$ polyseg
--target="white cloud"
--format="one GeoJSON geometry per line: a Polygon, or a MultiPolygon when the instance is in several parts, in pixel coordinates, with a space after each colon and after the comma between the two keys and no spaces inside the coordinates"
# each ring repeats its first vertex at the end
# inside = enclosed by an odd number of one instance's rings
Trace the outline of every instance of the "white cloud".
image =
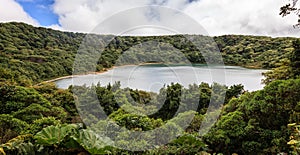
{"type": "Polygon", "coordinates": [[[295,29],[291,26],[297,21],[297,16],[290,16],[283,18],[279,15],[279,9],[285,2],[281,0],[250,0],[252,1],[244,0],[200,0],[202,1],[195,2],[185,8],[184,12],[188,14],[195,19],[206,28],[208,32],[212,35],[235,34],[263,35],[278,36],[300,36],[299,29],[295,29]]]}
{"type": "Polygon", "coordinates": [[[39,25],[38,22],[25,12],[21,6],[16,2],[13,0],[0,0],[0,22],[8,22],[15,21],[28,23],[33,25],[37,26],[39,25]]]}
{"type": "Polygon", "coordinates": [[[189,25],[186,18],[185,20],[182,15],[168,9],[165,10],[156,8],[155,5],[162,5],[169,8],[182,9],[187,5],[188,0],[133,0],[129,1],[119,0],[80,0],[76,1],[64,0],[56,0],[53,7],[54,12],[59,15],[59,22],[63,29],[80,32],[91,32],[99,24],[104,21],[107,21],[99,33],[124,33],[127,35],[147,35],[170,34],[174,34],[174,29],[182,33],[196,33],[190,31],[194,29],[183,27],[184,26],[189,25]],[[138,25],[146,25],[146,27],[134,28],[138,25]],[[128,27],[134,29],[128,31],[128,27]],[[161,26],[165,28],[159,28],[156,26],[161,26]],[[138,8],[136,7],[142,7],[145,9],[138,8]],[[156,25],[150,28],[151,25],[156,25]]]}
{"type": "MultiPolygon", "coordinates": [[[[56,0],[53,6],[54,12],[59,15],[59,21],[61,26],[65,30],[84,32],[89,32],[95,28],[100,23],[111,16],[115,14],[132,8],[150,5],[159,5],[180,10],[194,19],[206,29],[210,35],[238,34],[255,35],[284,36],[300,36],[300,29],[295,29],[291,26],[297,22],[297,16],[290,16],[283,18],[279,16],[279,10],[281,6],[285,4],[285,1],[279,0],[220,0],[201,0],[188,3],[188,0],[113,0],[56,0]]],[[[149,6],[146,9],[137,11],[128,18],[128,15],[116,17],[117,21],[111,22],[102,33],[107,32],[126,31],[128,27],[140,24],[151,25],[169,25],[170,30],[165,30],[154,28],[136,28],[128,33],[145,35],[158,34],[173,34],[172,28],[179,28],[179,33],[198,33],[193,31],[197,27],[191,27],[187,20],[182,16],[177,13],[171,14],[169,12],[153,9],[149,6]]]]}
{"type": "Polygon", "coordinates": [[[99,23],[114,14],[118,12],[139,6],[143,6],[148,4],[148,1],[138,0],[125,1],[123,0],[76,0],[78,1],[70,0],[56,0],[53,6],[53,10],[57,15],[58,13],[60,25],[65,29],[75,31],[79,31],[88,32],[95,28],[99,23]]]}
{"type": "MultiPolygon", "coordinates": [[[[202,30],[198,32],[196,26],[192,27],[187,17],[177,12],[172,13],[159,9],[155,9],[154,5],[163,6],[179,10],[195,20],[205,28],[210,35],[238,34],[253,35],[286,36],[300,36],[300,30],[292,27],[297,21],[297,16],[290,16],[283,18],[279,16],[279,8],[287,2],[280,0],[225,0],[198,0],[188,4],[188,0],[129,0],[127,1],[121,0],[56,0],[53,6],[53,10],[59,17],[59,24],[52,25],[48,27],[60,30],[82,32],[91,32],[98,24],[116,14],[115,21],[108,25],[102,33],[127,31],[125,34],[155,35],[163,34],[186,33],[202,33],[202,30]],[[148,6],[144,9],[138,9],[129,15],[117,14],[123,11],[141,6],[148,6]],[[126,30],[131,26],[136,26],[140,24],[149,25],[145,27],[136,28],[132,27],[132,30],[126,30]],[[157,27],[148,27],[155,24],[157,27]],[[163,26],[163,28],[158,28],[159,26],[163,26]]],[[[13,0],[0,0],[0,22],[19,21],[35,25],[39,25],[37,21],[28,15],[18,3],[13,0]]],[[[18,0],[21,1],[33,1],[31,0],[18,0]]]]}

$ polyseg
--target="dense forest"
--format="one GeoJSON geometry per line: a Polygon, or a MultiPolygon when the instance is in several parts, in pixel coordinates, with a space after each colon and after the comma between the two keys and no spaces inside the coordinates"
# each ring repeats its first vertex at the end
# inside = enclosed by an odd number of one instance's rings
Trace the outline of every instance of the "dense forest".
{"type": "MultiPolygon", "coordinates": [[[[84,41],[86,34],[66,32],[62,32],[44,28],[38,28],[22,23],[0,23],[0,47],[1,53],[0,62],[0,70],[2,73],[0,76],[0,81],[4,81],[26,86],[54,78],[73,74],[73,63],[80,46],[84,41]]],[[[136,45],[149,41],[155,41],[162,46],[165,44],[169,44],[183,53],[185,57],[192,63],[205,63],[205,60],[199,52],[207,51],[212,53],[220,50],[224,63],[228,65],[237,65],[247,67],[264,68],[268,69],[277,67],[287,63],[287,60],[293,49],[292,43],[295,38],[276,38],[257,36],[245,36],[229,35],[217,37],[210,37],[204,36],[198,37],[197,43],[201,45],[197,47],[186,38],[190,36],[176,35],[172,36],[151,36],[147,37],[125,36],[109,37],[111,36],[99,36],[99,38],[112,38],[101,54],[98,62],[94,64],[88,64],[90,57],[85,58],[85,63],[89,66],[95,67],[85,68],[81,72],[100,71],[113,66],[120,55],[125,51],[136,45]]],[[[131,60],[124,61],[132,63],[137,63],[141,61],[145,58],[146,52],[133,55],[127,54],[127,58],[131,60]]],[[[169,56],[168,50],[163,50],[164,54],[162,56],[169,56]]],[[[151,51],[155,53],[161,51],[151,51]]],[[[182,59],[180,56],[178,59],[182,59]]],[[[172,58],[174,61],[176,58],[172,58]]]]}
{"type": "MultiPolygon", "coordinates": [[[[266,86],[261,90],[250,92],[245,91],[242,85],[226,86],[215,83],[211,85],[204,83],[195,84],[185,88],[179,84],[173,83],[161,89],[158,93],[122,88],[118,82],[103,87],[100,83],[91,87],[83,86],[71,86],[67,89],[58,89],[54,83],[39,83],[43,81],[72,74],[75,58],[86,34],[57,31],[14,22],[12,23],[0,23],[0,150],[0,154],[151,154],[257,154],[276,154],[281,153],[300,154],[300,39],[296,38],[275,38],[259,36],[246,36],[230,35],[215,37],[201,36],[197,41],[203,45],[200,49],[192,44],[185,35],[163,36],[115,36],[104,49],[96,64],[86,64],[93,67],[80,68],[80,72],[102,71],[117,64],[124,64],[129,62],[133,64],[145,61],[149,53],[144,52],[119,58],[125,51],[130,49],[136,51],[135,46],[145,42],[155,40],[158,47],[163,47],[167,43],[179,50],[191,63],[206,63],[205,59],[200,51],[220,51],[226,65],[237,65],[247,67],[272,69],[265,74],[264,82],[266,86]],[[202,123],[208,122],[207,115],[213,115],[220,112],[218,120],[206,134],[202,135],[198,133],[202,123]],[[149,131],[160,128],[158,133],[142,135],[145,137],[132,136],[128,131],[149,131]],[[218,103],[224,101],[223,106],[213,106],[211,112],[207,112],[211,102],[218,103]],[[184,129],[181,125],[188,116],[194,116],[184,129]],[[166,134],[175,138],[167,144],[166,134]],[[100,106],[104,108],[102,112],[96,108],[100,106]],[[150,115],[142,115],[147,111],[150,115]]],[[[153,48],[149,47],[149,51],[160,53],[159,48],[153,48]]],[[[104,38],[112,36],[91,35],[95,37],[104,38]]],[[[169,54],[167,48],[163,54],[166,58],[169,54]]],[[[172,60],[182,61],[180,57],[173,57],[172,60]]]]}

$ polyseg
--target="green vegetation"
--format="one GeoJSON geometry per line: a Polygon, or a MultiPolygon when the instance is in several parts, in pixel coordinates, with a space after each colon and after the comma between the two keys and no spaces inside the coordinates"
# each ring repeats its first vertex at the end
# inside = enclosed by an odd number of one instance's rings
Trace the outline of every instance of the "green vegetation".
{"type": "Polygon", "coordinates": [[[300,39],[293,41],[292,46],[294,49],[289,58],[285,58],[279,61],[281,62],[275,65],[278,67],[268,72],[264,73],[264,75],[267,78],[262,81],[267,84],[275,80],[286,80],[292,78],[296,78],[300,76],[300,67],[299,69],[300,63],[300,39]]]}
{"type": "MultiPolygon", "coordinates": [[[[159,94],[129,89],[119,89],[120,85],[118,83],[104,87],[99,85],[91,87],[79,86],[75,86],[65,90],[56,89],[52,84],[44,84],[30,88],[19,86],[1,86],[2,99],[1,104],[1,134],[0,138],[4,151],[8,153],[33,151],[36,154],[48,152],[50,154],[60,154],[86,152],[93,154],[98,154],[110,152],[117,154],[124,151],[109,147],[103,144],[110,144],[113,140],[115,146],[131,145],[131,147],[137,147],[141,145],[151,146],[155,144],[147,144],[141,141],[131,144],[122,139],[118,139],[119,136],[107,137],[99,137],[94,132],[99,130],[103,132],[109,121],[105,118],[99,117],[100,113],[97,104],[103,105],[105,113],[118,125],[134,131],[149,131],[165,125],[174,116],[179,105],[188,108],[192,102],[200,105],[196,109],[196,115],[194,119],[187,129],[185,135],[181,138],[176,140],[166,146],[174,149],[177,145],[181,145],[181,152],[189,153],[189,149],[184,147],[190,147],[195,151],[205,151],[206,146],[196,134],[205,115],[206,110],[209,104],[212,91],[212,87],[205,83],[199,85],[192,85],[188,88],[183,88],[178,84],[173,84],[162,89],[159,94]],[[83,104],[77,105],[78,110],[88,116],[80,119],[76,110],[75,103],[71,96],[72,91],[80,92],[81,96],[77,96],[83,104]],[[130,111],[143,113],[145,110],[150,111],[158,112],[148,116],[133,114],[130,111]],[[26,140],[19,140],[13,139],[17,136],[25,136],[32,135],[26,140]],[[121,91],[129,92],[124,97],[115,99],[121,91]],[[158,111],[160,99],[168,95],[162,106],[158,111]],[[152,105],[144,109],[143,107],[149,104],[149,96],[151,96],[152,105]],[[96,100],[90,97],[96,91],[96,100]],[[192,143],[194,139],[202,148],[192,143]],[[132,100],[137,101],[131,106],[132,100]],[[120,103],[123,104],[122,108],[118,107],[120,103]],[[174,92],[182,92],[181,95],[174,92]],[[18,144],[10,144],[16,141],[18,144]],[[135,109],[130,109],[133,105],[135,109]],[[92,128],[86,128],[87,125],[92,128]],[[82,122],[86,123],[83,126],[82,122]]],[[[229,88],[214,83],[214,87],[218,87],[228,92],[226,95],[226,101],[241,94],[243,89],[242,85],[233,86],[229,88]]],[[[119,134],[123,137],[126,137],[126,131],[119,132],[107,133],[104,135],[119,134]]],[[[147,153],[160,152],[162,148],[158,148],[147,153]]],[[[170,128],[166,128],[161,137],[163,138],[170,128]]],[[[108,132],[116,131],[119,126],[113,127],[108,132]]],[[[189,113],[178,114],[178,116],[184,116],[189,113]]],[[[171,153],[176,150],[163,150],[171,153]]],[[[214,96],[218,101],[218,96],[214,96]]],[[[158,141],[165,141],[163,139],[158,141]]],[[[173,126],[180,129],[179,127],[173,126]]]]}
{"type": "MultiPolygon", "coordinates": [[[[270,72],[266,73],[265,88],[254,92],[245,92],[242,85],[227,87],[216,83],[211,85],[205,83],[195,84],[185,88],[179,84],[173,83],[161,89],[159,93],[148,92],[127,88],[121,89],[119,82],[105,86],[98,84],[90,87],[82,86],[72,86],[65,90],[59,89],[52,83],[36,84],[42,81],[66,75],[72,74],[73,63],[81,42],[86,34],[62,32],[41,28],[37,28],[21,23],[0,23],[0,30],[0,123],[0,154],[150,154],[212,154],[216,153],[229,154],[276,154],[280,153],[299,154],[300,92],[299,64],[300,60],[300,39],[292,38],[278,38],[228,35],[214,38],[226,64],[237,65],[259,68],[272,68],[270,72]],[[218,120],[206,134],[200,136],[198,132],[202,123],[209,122],[207,116],[219,114],[221,112],[218,120]],[[159,128],[158,133],[133,136],[127,131],[151,131],[159,128]],[[166,144],[168,136],[175,137],[171,142],[166,144]],[[123,150],[119,148],[134,148],[138,151],[123,150]],[[181,126],[190,118],[192,118],[185,128],[181,126]],[[225,105],[218,106],[223,100],[225,105]],[[152,148],[148,150],[140,151],[144,148],[152,148]],[[100,105],[104,111],[99,110],[100,105]],[[211,111],[207,113],[209,107],[211,111]]],[[[147,56],[154,58],[150,51],[161,53],[158,48],[149,46],[148,52],[139,52],[135,46],[145,42],[155,40],[158,47],[167,47],[162,55],[167,56],[171,53],[165,43],[169,43],[183,53],[192,63],[205,63],[204,59],[198,50],[214,51],[215,47],[208,37],[203,36],[197,41],[205,44],[199,50],[181,35],[173,36],[135,37],[132,36],[115,37],[105,49],[95,66],[88,68],[81,68],[83,72],[103,70],[113,66],[116,62],[123,64],[127,62],[136,63],[143,62],[147,56]],[[129,49],[133,51],[126,56],[121,58],[122,53],[129,49]]],[[[178,62],[182,61],[180,57],[173,57],[178,62]]]]}
{"type": "MultiPolygon", "coordinates": [[[[206,53],[214,53],[214,51],[218,51],[217,46],[220,50],[225,64],[259,68],[275,68],[284,59],[288,59],[293,49],[292,42],[296,38],[279,38],[229,35],[217,37],[183,35],[139,37],[129,36],[118,37],[89,35],[89,38],[99,41],[99,45],[103,44],[105,39],[112,38],[108,45],[104,47],[103,52],[99,58],[98,63],[89,64],[95,56],[86,57],[90,54],[88,50],[100,50],[92,47],[90,49],[83,47],[85,53],[78,54],[85,56],[83,64],[90,67],[84,68],[75,73],[91,72],[104,70],[113,66],[119,58],[120,64],[131,62],[132,64],[143,62],[148,58],[153,58],[158,61],[163,57],[168,60],[173,60],[179,63],[183,57],[174,55],[171,50],[175,48],[184,54],[184,55],[191,63],[205,63],[205,60],[199,51],[206,53]],[[192,40],[200,46],[198,48],[188,40],[192,40]],[[145,51],[140,51],[139,45],[143,44],[145,51]],[[128,52],[120,57],[120,55],[129,49],[134,52],[128,52]],[[150,41],[155,42],[147,47],[146,44],[150,41]],[[151,51],[152,55],[148,53],[146,47],[151,51]],[[171,49],[167,44],[175,47],[171,49]],[[154,48],[153,44],[158,46],[154,48]],[[170,55],[174,57],[169,58],[170,55]]],[[[63,32],[42,28],[36,28],[25,23],[0,23],[0,73],[0,81],[13,84],[28,86],[47,80],[67,75],[71,75],[73,71],[73,63],[78,50],[86,35],[79,33],[63,32]]],[[[217,64],[220,60],[214,60],[217,64]]],[[[96,47],[99,47],[97,43],[96,47]]]]}

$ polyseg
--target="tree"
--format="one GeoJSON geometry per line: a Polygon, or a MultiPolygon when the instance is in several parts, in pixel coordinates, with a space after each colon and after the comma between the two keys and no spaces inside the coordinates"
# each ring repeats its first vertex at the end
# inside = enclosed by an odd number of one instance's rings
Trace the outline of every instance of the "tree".
{"type": "Polygon", "coordinates": [[[291,63],[289,59],[283,59],[276,65],[279,66],[269,71],[262,73],[264,77],[266,78],[262,80],[263,83],[268,84],[273,81],[276,80],[286,80],[291,78],[293,73],[293,70],[291,68],[291,63]]]}
{"type": "Polygon", "coordinates": [[[208,134],[204,135],[203,139],[212,151],[211,153],[219,153],[230,154],[234,153],[243,154],[276,154],[280,152],[286,152],[290,150],[290,148],[287,143],[289,135],[286,125],[292,122],[298,123],[299,113],[300,109],[299,108],[300,94],[298,93],[300,89],[300,79],[291,79],[287,80],[280,80],[274,81],[269,84],[262,90],[241,95],[239,98],[233,99],[226,105],[224,106],[222,115],[220,119],[208,134]]]}
{"type": "Polygon", "coordinates": [[[300,16],[299,11],[300,13],[300,7],[298,6],[297,5],[298,0],[292,0],[292,3],[289,3],[285,5],[280,8],[280,14],[283,18],[284,17],[292,13],[295,14],[299,17],[298,19],[298,23],[293,26],[296,27],[300,27],[300,16]]]}
{"type": "Polygon", "coordinates": [[[296,77],[300,75],[300,66],[299,68],[300,64],[300,39],[297,39],[299,40],[295,40],[293,43],[293,46],[294,50],[291,56],[290,61],[291,61],[290,65],[293,72],[293,77],[296,77]]]}
{"type": "Polygon", "coordinates": [[[8,140],[13,138],[14,137],[15,137],[23,131],[24,131],[24,129],[28,128],[29,125],[25,122],[16,118],[13,117],[13,116],[6,114],[0,114],[0,144],[7,142],[8,140]]]}
{"type": "Polygon", "coordinates": [[[273,81],[276,80],[286,80],[292,78],[297,78],[300,74],[300,67],[299,69],[300,63],[300,39],[297,39],[292,42],[292,50],[289,52],[290,54],[289,58],[287,58],[280,60],[280,62],[276,64],[276,67],[269,71],[262,74],[265,76],[265,79],[262,80],[263,83],[268,84],[273,81]]]}

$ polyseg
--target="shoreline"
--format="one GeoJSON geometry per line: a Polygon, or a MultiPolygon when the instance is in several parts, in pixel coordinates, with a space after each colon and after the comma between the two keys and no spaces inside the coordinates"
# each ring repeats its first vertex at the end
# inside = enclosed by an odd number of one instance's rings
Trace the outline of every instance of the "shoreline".
{"type": "Polygon", "coordinates": [[[133,64],[123,65],[117,66],[113,66],[109,68],[103,68],[103,70],[102,71],[92,72],[82,73],[84,74],[69,75],[56,78],[44,81],[41,82],[37,84],[35,84],[36,86],[40,85],[44,83],[48,83],[53,82],[60,80],[72,78],[80,76],[93,74],[95,75],[104,73],[109,71],[110,70],[121,67],[132,66],[146,65],[157,64],[164,64],[162,63],[156,63],[152,62],[154,63],[147,63],[133,64]]]}
{"type": "MultiPolygon", "coordinates": [[[[93,74],[95,75],[104,73],[109,71],[110,70],[115,69],[120,67],[133,66],[147,65],[156,64],[164,64],[161,62],[151,62],[147,63],[133,64],[122,65],[118,66],[113,66],[109,68],[103,68],[103,70],[101,71],[93,72],[89,72],[81,74],[73,75],[69,75],[56,78],[44,81],[34,85],[40,85],[44,83],[48,83],[53,82],[60,80],[72,78],[85,75],[89,75],[93,74]]],[[[262,69],[264,68],[260,68],[252,66],[240,66],[238,67],[242,67],[248,69],[254,69],[254,70],[258,69],[262,69]]],[[[230,66],[236,66],[238,65],[228,65],[230,66]]],[[[223,65],[226,66],[227,66],[227,65],[223,65]]]]}

